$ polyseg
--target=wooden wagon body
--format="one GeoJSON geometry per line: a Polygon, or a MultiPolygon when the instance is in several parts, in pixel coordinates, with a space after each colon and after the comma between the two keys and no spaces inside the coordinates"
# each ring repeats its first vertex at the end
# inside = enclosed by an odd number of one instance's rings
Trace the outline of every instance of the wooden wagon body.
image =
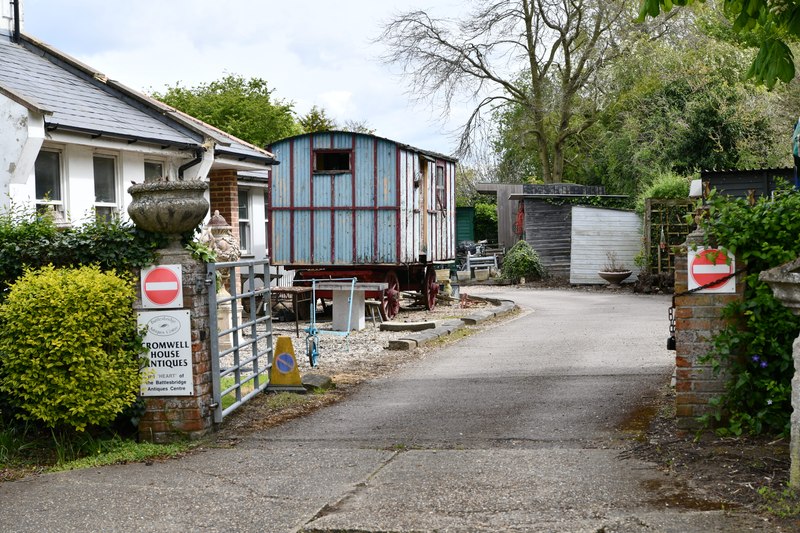
{"type": "Polygon", "coordinates": [[[272,168],[268,219],[269,249],[272,264],[295,270],[299,279],[353,276],[365,281],[389,283],[389,289],[381,297],[386,316],[394,317],[400,290],[416,290],[426,295],[429,308],[434,305],[438,288],[433,263],[451,261],[455,258],[455,188],[456,160],[447,156],[419,149],[381,137],[360,133],[334,131],[300,135],[276,142],[268,148],[281,163],[272,168]]]}

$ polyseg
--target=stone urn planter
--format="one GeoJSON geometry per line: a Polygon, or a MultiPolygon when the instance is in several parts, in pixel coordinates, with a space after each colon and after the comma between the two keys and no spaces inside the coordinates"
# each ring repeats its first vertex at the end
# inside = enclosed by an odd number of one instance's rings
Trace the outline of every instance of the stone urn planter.
{"type": "Polygon", "coordinates": [[[209,204],[204,195],[209,186],[205,182],[197,180],[187,181],[153,181],[131,186],[128,190],[133,202],[128,206],[128,213],[136,226],[144,230],[169,235],[172,247],[178,247],[181,234],[191,231],[203,220],[209,209],[209,204]]]}
{"type": "Polygon", "coordinates": [[[620,288],[623,281],[629,277],[633,272],[629,270],[624,271],[599,271],[598,274],[601,278],[608,282],[611,288],[620,288]]]}

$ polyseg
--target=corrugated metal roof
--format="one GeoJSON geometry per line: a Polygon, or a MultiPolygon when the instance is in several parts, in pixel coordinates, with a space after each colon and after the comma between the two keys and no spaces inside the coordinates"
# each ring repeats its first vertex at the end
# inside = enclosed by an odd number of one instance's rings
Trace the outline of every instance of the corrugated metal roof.
{"type": "Polygon", "coordinates": [[[32,40],[25,40],[19,44],[0,37],[0,84],[23,97],[36,102],[42,107],[53,113],[44,119],[48,129],[66,129],[95,135],[102,134],[183,146],[196,146],[201,140],[198,136],[192,136],[166,124],[141,109],[127,103],[103,86],[102,82],[93,80],[88,74],[69,64],[67,58],[58,58],[32,40]]]}

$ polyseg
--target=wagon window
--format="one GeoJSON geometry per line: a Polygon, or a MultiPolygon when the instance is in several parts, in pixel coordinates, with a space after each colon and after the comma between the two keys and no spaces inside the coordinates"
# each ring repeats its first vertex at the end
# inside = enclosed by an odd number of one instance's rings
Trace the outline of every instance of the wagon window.
{"type": "Polygon", "coordinates": [[[443,210],[447,208],[446,200],[445,179],[445,170],[443,166],[437,165],[435,178],[436,182],[436,194],[437,208],[443,210]]]}
{"type": "Polygon", "coordinates": [[[343,172],[350,171],[350,153],[349,149],[344,151],[315,151],[315,172],[343,172]]]}

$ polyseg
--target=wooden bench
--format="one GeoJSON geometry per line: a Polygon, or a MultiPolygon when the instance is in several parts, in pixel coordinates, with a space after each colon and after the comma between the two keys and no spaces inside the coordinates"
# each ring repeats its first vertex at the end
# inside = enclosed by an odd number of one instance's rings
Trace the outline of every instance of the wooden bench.
{"type": "Polygon", "coordinates": [[[496,255],[486,256],[480,256],[469,254],[468,253],[466,267],[471,277],[474,277],[474,269],[479,268],[492,268],[497,269],[498,267],[496,255]]]}

